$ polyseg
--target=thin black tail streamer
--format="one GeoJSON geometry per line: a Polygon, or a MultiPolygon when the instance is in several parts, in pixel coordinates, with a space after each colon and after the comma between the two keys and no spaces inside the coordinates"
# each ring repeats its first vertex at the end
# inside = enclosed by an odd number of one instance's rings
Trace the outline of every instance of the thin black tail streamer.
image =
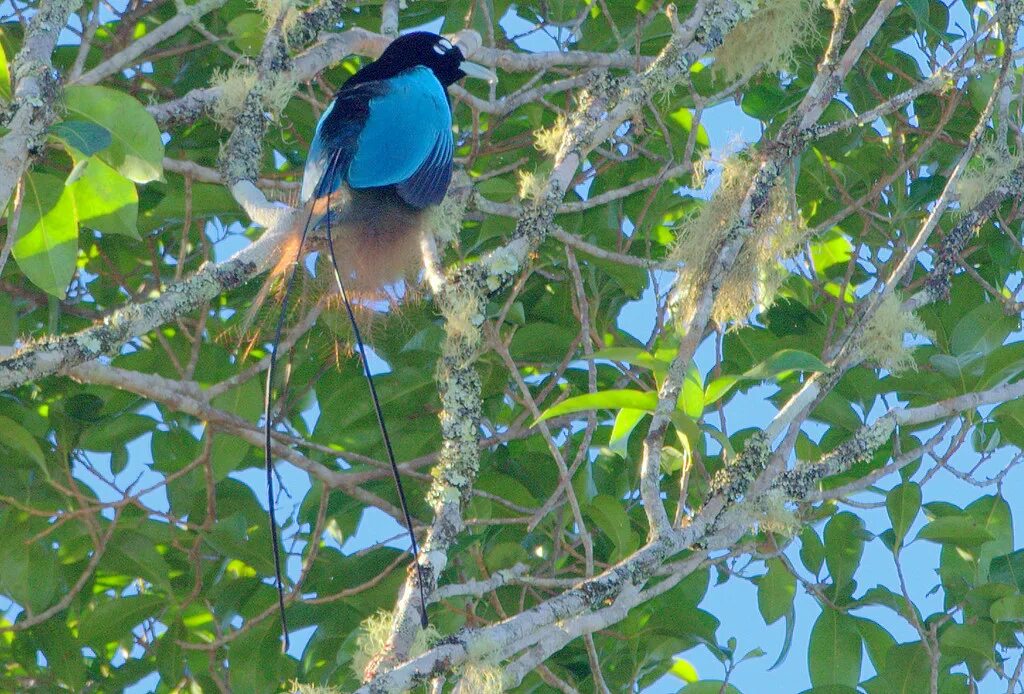
{"type": "Polygon", "coordinates": [[[331,215],[330,194],[328,192],[327,209],[327,227],[326,232],[333,276],[350,322],[359,352],[377,420],[393,476],[411,545],[410,549],[417,576],[417,584],[420,595],[420,621],[423,628],[428,626],[426,610],[426,599],[422,576],[422,570],[418,561],[419,550],[399,471],[369,365],[363,340],[337,263],[330,224],[331,215]]]}
{"type": "Polygon", "coordinates": [[[276,325],[270,351],[270,359],[265,386],[264,411],[264,457],[269,518],[276,585],[283,640],[282,649],[286,653],[290,643],[285,610],[283,582],[280,555],[278,528],[276,518],[273,482],[273,463],[271,433],[273,426],[271,409],[273,381],[276,369],[277,353],[289,302],[309,227],[314,213],[315,203],[311,208],[303,229],[282,300],[282,304],[276,325]]]}

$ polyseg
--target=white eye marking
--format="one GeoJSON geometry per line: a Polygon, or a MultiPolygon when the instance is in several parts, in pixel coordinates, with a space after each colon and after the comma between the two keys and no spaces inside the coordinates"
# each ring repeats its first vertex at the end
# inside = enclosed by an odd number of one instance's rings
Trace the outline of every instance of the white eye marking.
{"type": "Polygon", "coordinates": [[[433,49],[438,55],[443,55],[452,50],[453,48],[451,42],[444,38],[441,38],[434,44],[433,49]]]}

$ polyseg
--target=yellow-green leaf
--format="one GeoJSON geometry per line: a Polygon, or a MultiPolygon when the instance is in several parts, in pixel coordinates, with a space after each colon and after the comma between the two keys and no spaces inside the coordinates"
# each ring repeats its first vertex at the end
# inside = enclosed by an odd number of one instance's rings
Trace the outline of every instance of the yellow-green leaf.
{"type": "Polygon", "coordinates": [[[657,405],[657,393],[649,391],[629,390],[617,390],[613,389],[569,398],[544,411],[537,421],[543,421],[560,415],[590,410],[631,408],[648,411],[653,411],[657,405]]]}
{"type": "Polygon", "coordinates": [[[125,235],[136,239],[140,238],[137,230],[138,208],[138,197],[135,185],[94,155],[85,161],[84,170],[70,187],[74,196],[79,222],[83,225],[105,233],[125,235]]]}
{"type": "Polygon", "coordinates": [[[695,683],[698,679],[698,675],[696,669],[689,661],[679,658],[675,658],[672,666],[669,671],[673,675],[687,683],[695,683]]]}
{"type": "Polygon", "coordinates": [[[46,292],[59,298],[65,298],[67,287],[74,275],[78,249],[78,228],[74,198],[61,179],[53,175],[29,173],[24,178],[21,211],[12,253],[23,273],[35,284],[46,292]]]}
{"type": "Polygon", "coordinates": [[[106,129],[111,133],[112,143],[98,155],[125,177],[137,183],[144,183],[162,178],[164,148],[159,129],[154,119],[138,101],[125,92],[101,86],[69,86],[65,91],[65,103],[69,116],[74,119],[93,123],[106,129]]]}

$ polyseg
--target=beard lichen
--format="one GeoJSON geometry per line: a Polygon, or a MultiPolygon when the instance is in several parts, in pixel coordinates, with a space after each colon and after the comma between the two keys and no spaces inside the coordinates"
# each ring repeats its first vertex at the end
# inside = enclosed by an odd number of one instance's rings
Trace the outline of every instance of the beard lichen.
{"type": "Polygon", "coordinates": [[[815,12],[819,4],[808,0],[776,0],[775,2],[763,3],[753,15],[738,24],[725,36],[722,44],[715,52],[714,71],[728,82],[762,69],[774,72],[789,69],[794,64],[796,49],[816,32],[815,12]]]}
{"type": "Polygon", "coordinates": [[[504,690],[503,673],[501,667],[480,663],[469,663],[463,667],[458,690],[462,694],[501,694],[504,690]]]}
{"type": "Polygon", "coordinates": [[[236,117],[241,113],[250,94],[256,92],[265,111],[269,112],[272,118],[276,118],[287,105],[297,87],[297,82],[280,73],[268,78],[261,78],[255,69],[246,65],[238,64],[225,71],[215,70],[211,78],[211,86],[220,90],[220,96],[213,105],[212,118],[225,129],[234,129],[236,117]]]}
{"type": "Polygon", "coordinates": [[[559,115],[552,127],[547,129],[541,128],[534,133],[536,149],[552,157],[556,156],[566,135],[567,121],[564,116],[559,115]]]}
{"type": "Polygon", "coordinates": [[[680,225],[671,259],[683,264],[674,292],[673,311],[677,317],[690,316],[709,278],[710,268],[723,244],[736,234],[744,234],[745,241],[719,287],[711,317],[720,324],[744,320],[756,305],[770,306],[787,273],[781,262],[795,253],[805,234],[801,219],[788,202],[785,188],[777,177],[770,185],[762,212],[757,216],[752,229],[740,229],[739,209],[758,171],[757,163],[740,153],[723,162],[720,185],[711,199],[680,225]]]}
{"type": "Polygon", "coordinates": [[[1013,171],[1021,164],[1024,159],[1020,153],[1013,153],[993,142],[988,142],[980,148],[967,169],[956,184],[959,200],[960,212],[966,213],[975,207],[990,193],[1002,185],[1006,184],[1013,171]]]}
{"type": "MultiPolygon", "coordinates": [[[[394,623],[394,615],[388,612],[380,611],[364,619],[360,627],[360,632],[356,640],[356,651],[352,657],[351,666],[354,673],[360,678],[364,676],[367,666],[376,661],[386,646],[394,623]]],[[[439,639],[440,635],[432,625],[425,629],[418,631],[408,656],[414,658],[424,653],[439,639]]]]}
{"type": "Polygon", "coordinates": [[[913,313],[903,309],[901,298],[895,291],[886,296],[858,338],[857,347],[859,355],[865,360],[895,375],[917,368],[913,356],[913,347],[904,343],[904,334],[909,333],[929,338],[934,336],[925,326],[922,320],[913,313]]]}
{"type": "Polygon", "coordinates": [[[449,193],[440,204],[430,210],[428,226],[441,247],[454,243],[459,237],[468,203],[469,196],[456,193],[459,189],[468,187],[472,185],[468,176],[463,171],[457,171],[453,175],[449,188],[449,193]]]}
{"type": "Polygon", "coordinates": [[[273,27],[280,19],[283,35],[287,36],[296,23],[300,16],[300,11],[296,8],[294,0],[252,0],[252,3],[262,15],[267,27],[273,27]]]}

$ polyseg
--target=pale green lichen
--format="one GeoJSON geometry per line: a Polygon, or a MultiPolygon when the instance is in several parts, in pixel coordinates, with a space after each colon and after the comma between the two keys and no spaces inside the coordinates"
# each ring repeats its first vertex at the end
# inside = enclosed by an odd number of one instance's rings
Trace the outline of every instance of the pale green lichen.
{"type": "Polygon", "coordinates": [[[774,72],[790,69],[795,61],[797,48],[816,32],[815,15],[817,3],[810,0],[776,0],[764,5],[743,21],[738,24],[726,35],[722,44],[715,52],[714,71],[726,81],[731,81],[762,69],[774,72]]]}
{"type": "Polygon", "coordinates": [[[479,297],[469,292],[452,292],[445,313],[445,317],[447,321],[447,331],[450,338],[464,338],[469,337],[475,339],[479,334],[479,326],[483,324],[484,317],[479,297]]]}
{"type": "Polygon", "coordinates": [[[777,534],[789,537],[797,534],[803,526],[792,509],[787,506],[788,501],[785,494],[780,489],[771,489],[758,499],[755,505],[757,517],[756,522],[758,529],[764,532],[777,534]]]}
{"type": "Polygon", "coordinates": [[[696,213],[681,221],[672,255],[673,260],[683,263],[674,295],[673,310],[677,318],[692,315],[696,302],[706,285],[711,263],[715,260],[722,245],[740,233],[746,238],[718,290],[711,317],[720,324],[744,320],[756,305],[770,306],[787,273],[781,262],[796,252],[805,234],[801,218],[790,206],[781,179],[776,178],[763,193],[764,205],[751,230],[740,226],[738,213],[758,171],[757,164],[742,154],[728,158],[723,164],[720,187],[696,213]]]}
{"type": "Polygon", "coordinates": [[[211,86],[220,90],[220,98],[214,103],[212,115],[215,121],[226,129],[232,129],[236,126],[235,119],[242,111],[250,94],[256,92],[263,109],[275,118],[282,112],[293,95],[298,84],[280,73],[271,78],[261,78],[255,69],[242,65],[235,65],[227,71],[215,70],[211,80],[211,86]]]}
{"type": "Polygon", "coordinates": [[[1024,160],[1021,153],[1010,153],[1007,149],[994,142],[990,142],[980,147],[969,166],[956,184],[961,212],[967,212],[979,204],[986,196],[1008,180],[1012,173],[1024,160]]]}
{"type": "Polygon", "coordinates": [[[864,360],[874,364],[896,375],[916,368],[912,346],[906,344],[904,338],[906,333],[931,338],[932,334],[925,326],[922,320],[910,311],[904,310],[901,297],[894,291],[886,296],[859,337],[857,344],[859,354],[864,360]]]}
{"type": "Polygon", "coordinates": [[[293,681],[290,685],[290,690],[291,694],[345,694],[342,690],[338,688],[330,686],[325,687],[313,684],[306,684],[293,681]]]}
{"type": "MultiPolygon", "coordinates": [[[[380,611],[364,619],[360,627],[360,633],[357,637],[356,644],[357,649],[352,658],[351,666],[354,673],[360,678],[364,676],[367,666],[374,662],[379,655],[385,650],[394,622],[394,615],[388,612],[380,611]]],[[[440,637],[439,633],[432,625],[417,633],[409,653],[410,657],[416,657],[427,651],[440,637]]]]}
{"type": "Polygon", "coordinates": [[[485,281],[488,289],[493,292],[498,290],[503,284],[507,278],[519,270],[521,262],[516,253],[510,247],[500,247],[491,253],[484,261],[484,265],[488,271],[485,281]]]}
{"type": "Polygon", "coordinates": [[[294,0],[252,0],[253,5],[259,10],[263,17],[267,27],[272,27],[280,20],[283,32],[286,36],[300,16],[300,12],[295,6],[294,0]]]}
{"type": "Polygon", "coordinates": [[[519,198],[523,200],[534,200],[539,199],[544,190],[545,180],[530,171],[521,170],[517,172],[519,198]]]}
{"type": "Polygon", "coordinates": [[[462,669],[459,688],[460,694],[500,694],[504,691],[503,672],[499,666],[477,663],[468,663],[462,669]]]}
{"type": "Polygon", "coordinates": [[[554,157],[558,152],[565,137],[567,129],[567,121],[564,116],[559,115],[552,127],[547,129],[542,128],[537,130],[534,135],[535,139],[535,147],[541,152],[554,157]]]}
{"type": "Polygon", "coordinates": [[[454,174],[449,187],[450,192],[439,205],[429,211],[428,227],[440,245],[447,245],[453,243],[458,239],[467,207],[468,195],[453,194],[453,191],[470,187],[471,183],[467,175],[463,171],[459,171],[454,174]]]}

